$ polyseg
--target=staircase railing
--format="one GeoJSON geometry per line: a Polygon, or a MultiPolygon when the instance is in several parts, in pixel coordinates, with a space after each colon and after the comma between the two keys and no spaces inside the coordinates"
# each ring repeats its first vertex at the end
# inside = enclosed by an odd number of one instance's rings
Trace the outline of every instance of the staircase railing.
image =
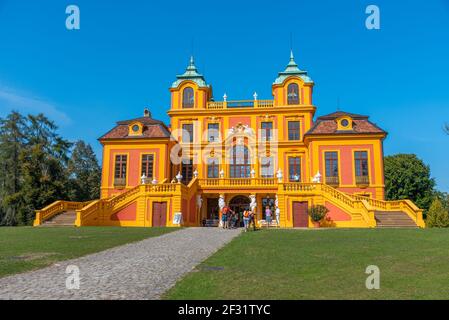
{"type": "Polygon", "coordinates": [[[364,221],[368,226],[372,227],[376,226],[373,209],[372,211],[365,202],[351,198],[349,195],[323,183],[284,183],[282,187],[284,193],[298,193],[322,196],[326,199],[344,208],[353,218],[364,221]]]}
{"type": "Polygon", "coordinates": [[[400,211],[406,213],[420,228],[425,228],[425,222],[423,218],[423,210],[417,207],[412,201],[408,200],[397,200],[387,201],[375,199],[360,195],[354,195],[348,194],[351,198],[365,201],[373,208],[378,211],[391,212],[400,211]]]}
{"type": "Polygon", "coordinates": [[[87,206],[76,210],[77,216],[75,224],[77,226],[81,226],[86,224],[94,215],[98,217],[99,215],[104,213],[108,211],[112,211],[114,207],[120,206],[124,203],[128,203],[130,198],[141,191],[141,185],[139,185],[111,198],[95,200],[87,206]]]}
{"type": "Polygon", "coordinates": [[[71,210],[77,210],[81,209],[91,203],[93,201],[82,202],[66,201],[62,200],[58,200],[40,210],[36,210],[35,213],[36,213],[34,223],[33,221],[33,226],[38,226],[60,213],[71,210]]]}
{"type": "Polygon", "coordinates": [[[179,192],[181,188],[188,188],[180,183],[166,183],[166,180],[162,180],[163,183],[155,184],[143,184],[139,185],[111,198],[97,200],[82,208],[76,210],[77,216],[75,224],[77,226],[87,225],[93,219],[106,215],[110,215],[126,206],[140,196],[147,194],[152,195],[166,195],[170,193],[174,194],[179,192]]]}

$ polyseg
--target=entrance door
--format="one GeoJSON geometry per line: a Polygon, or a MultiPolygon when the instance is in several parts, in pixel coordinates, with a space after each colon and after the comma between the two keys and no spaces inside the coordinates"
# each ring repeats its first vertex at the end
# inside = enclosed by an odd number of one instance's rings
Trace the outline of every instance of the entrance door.
{"type": "Polygon", "coordinates": [[[219,218],[219,213],[218,198],[207,198],[207,219],[212,220],[218,220],[219,218]]]}
{"type": "Polygon", "coordinates": [[[166,215],[167,203],[165,202],[153,202],[152,219],[152,226],[155,227],[165,227],[166,225],[166,215]]]}
{"type": "Polygon", "coordinates": [[[296,227],[308,227],[308,202],[293,202],[293,226],[296,227]]]}
{"type": "Polygon", "coordinates": [[[244,196],[236,196],[229,202],[229,206],[231,210],[236,212],[237,213],[243,213],[244,210],[250,210],[250,200],[248,197],[244,196]]]}

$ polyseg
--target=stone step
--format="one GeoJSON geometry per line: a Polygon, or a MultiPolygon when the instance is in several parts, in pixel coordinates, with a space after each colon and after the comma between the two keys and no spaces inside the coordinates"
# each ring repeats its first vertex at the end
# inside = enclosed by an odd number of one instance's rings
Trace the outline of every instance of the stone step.
{"type": "Polygon", "coordinates": [[[416,224],[406,213],[402,212],[375,212],[375,219],[377,223],[377,227],[382,228],[417,228],[416,224]]]}
{"type": "Polygon", "coordinates": [[[46,221],[41,225],[43,226],[74,226],[76,218],[76,212],[74,211],[67,211],[59,214],[46,221]]]}

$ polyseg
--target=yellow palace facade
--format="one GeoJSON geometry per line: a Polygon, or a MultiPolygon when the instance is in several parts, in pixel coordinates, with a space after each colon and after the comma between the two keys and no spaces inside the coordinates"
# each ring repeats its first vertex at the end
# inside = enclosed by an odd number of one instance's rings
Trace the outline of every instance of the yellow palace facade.
{"type": "Polygon", "coordinates": [[[255,211],[258,225],[265,225],[265,207],[270,207],[275,214],[273,226],[285,228],[314,226],[307,213],[313,205],[325,205],[329,211],[326,226],[339,227],[373,227],[406,220],[414,226],[424,227],[421,210],[408,200],[384,202],[383,144],[386,133],[365,116],[338,111],[332,114],[316,117],[317,108],[313,105],[313,91],[314,83],[305,71],[299,69],[292,54],[285,70],[279,73],[272,85],[273,100],[259,100],[256,93],[249,100],[229,101],[225,94],[222,101],[214,101],[212,87],[198,71],[192,58],[185,72],[178,76],[170,88],[171,104],[168,114],[171,120],[169,126],[152,118],[149,109],[141,117],[119,122],[99,139],[103,147],[101,199],[85,203],[59,201],[37,212],[35,225],[40,225],[64,213],[72,212],[75,226],[96,225],[133,226],[217,226],[222,208],[226,206],[238,212],[248,209],[255,211]]]}

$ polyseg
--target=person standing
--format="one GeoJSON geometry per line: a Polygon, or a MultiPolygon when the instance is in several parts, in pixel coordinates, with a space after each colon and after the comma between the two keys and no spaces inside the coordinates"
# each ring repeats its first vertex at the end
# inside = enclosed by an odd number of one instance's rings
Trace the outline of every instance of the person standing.
{"type": "Polygon", "coordinates": [[[249,231],[248,230],[250,219],[250,214],[248,210],[245,210],[243,214],[243,219],[245,232],[249,231]]]}
{"type": "Polygon", "coordinates": [[[222,210],[222,219],[223,229],[227,229],[228,227],[228,215],[229,211],[228,207],[224,207],[222,210]]]}
{"type": "Polygon", "coordinates": [[[253,231],[256,231],[256,220],[255,213],[252,211],[250,211],[250,215],[248,216],[250,216],[249,223],[249,227],[251,224],[252,222],[253,227],[253,231]]]}
{"type": "Polygon", "coordinates": [[[272,212],[269,206],[266,206],[265,214],[266,216],[266,221],[267,227],[268,229],[271,224],[272,218],[272,212]]]}

